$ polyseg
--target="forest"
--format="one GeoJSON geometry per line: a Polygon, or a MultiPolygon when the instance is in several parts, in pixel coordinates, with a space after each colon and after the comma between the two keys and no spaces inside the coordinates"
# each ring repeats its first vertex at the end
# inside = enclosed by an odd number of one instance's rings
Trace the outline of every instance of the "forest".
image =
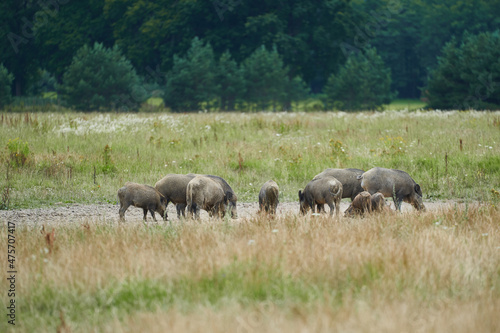
{"type": "Polygon", "coordinates": [[[29,103],[29,97],[52,98],[53,103],[80,110],[138,110],[143,102],[155,96],[173,111],[224,110],[293,110],[303,99],[314,98],[318,100],[317,110],[374,110],[396,98],[420,99],[431,109],[498,109],[500,105],[500,34],[500,1],[424,0],[413,1],[395,0],[268,0],[256,2],[237,0],[164,0],[156,1],[130,0],[5,0],[0,5],[0,107],[8,111],[16,110],[14,106],[29,103]]]}

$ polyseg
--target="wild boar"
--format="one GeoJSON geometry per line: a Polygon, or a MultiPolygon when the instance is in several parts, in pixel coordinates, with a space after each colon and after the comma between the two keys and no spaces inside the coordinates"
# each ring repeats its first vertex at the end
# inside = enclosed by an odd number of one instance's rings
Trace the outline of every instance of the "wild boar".
{"type": "Polygon", "coordinates": [[[275,215],[279,201],[279,187],[276,182],[272,180],[268,180],[261,188],[258,199],[259,199],[259,203],[260,211],[264,211],[273,215],[275,215]]]}
{"type": "Polygon", "coordinates": [[[380,212],[386,210],[384,209],[388,209],[388,207],[385,202],[385,198],[383,194],[379,192],[375,193],[376,194],[371,195],[371,211],[376,212],[380,212]]]}
{"type": "Polygon", "coordinates": [[[118,199],[120,203],[119,215],[121,220],[125,220],[125,212],[130,205],[143,209],[144,215],[143,219],[146,221],[147,212],[149,211],[154,221],[156,221],[155,212],[158,212],[163,218],[165,220],[167,219],[166,208],[166,198],[161,193],[151,186],[131,182],[127,182],[123,187],[118,190],[118,199]]]}
{"type": "Polygon", "coordinates": [[[177,217],[180,219],[181,215],[185,216],[186,198],[186,191],[187,185],[196,175],[172,174],[167,174],[167,175],[157,182],[156,181],[155,187],[166,199],[166,205],[172,202],[176,205],[177,217]]]}
{"type": "Polygon", "coordinates": [[[345,216],[365,215],[366,214],[372,211],[372,204],[371,197],[370,193],[366,191],[363,191],[357,195],[351,203],[347,210],[344,212],[345,216]]]}
{"type": "Polygon", "coordinates": [[[210,177],[202,176],[195,176],[188,184],[186,190],[186,194],[187,210],[191,217],[195,215],[196,219],[200,219],[200,209],[206,210],[210,216],[216,215],[214,216],[224,217],[228,201],[231,197],[231,192],[224,192],[221,185],[210,177]]]}
{"type": "MultiPolygon", "coordinates": [[[[237,212],[237,196],[231,187],[224,178],[218,176],[205,174],[204,176],[208,177],[217,182],[220,184],[224,192],[225,193],[230,192],[231,194],[230,198],[228,198],[228,210],[232,218],[235,219],[238,217],[237,212]]],[[[191,173],[187,175],[190,176],[196,176],[199,174],[193,174],[191,173]]]]}
{"type": "Polygon", "coordinates": [[[350,198],[352,202],[356,196],[363,191],[360,180],[357,177],[363,174],[365,172],[363,170],[354,168],[340,169],[328,168],[314,177],[313,180],[325,177],[334,177],[342,183],[343,190],[342,194],[342,198],[350,198]]]}
{"type": "Polygon", "coordinates": [[[396,210],[401,211],[401,205],[403,201],[411,204],[418,210],[425,210],[422,197],[422,192],[420,187],[406,172],[399,170],[376,167],[367,171],[358,177],[361,181],[361,186],[372,195],[379,191],[384,197],[392,197],[395,205],[396,210]]]}
{"type": "Polygon", "coordinates": [[[339,214],[340,202],[342,198],[342,183],[333,177],[324,177],[310,181],[305,187],[303,192],[299,190],[299,194],[300,212],[305,215],[310,208],[314,214],[315,212],[315,204],[318,208],[319,213],[324,204],[327,204],[330,208],[330,215],[333,215],[334,208],[337,215],[339,214]]]}

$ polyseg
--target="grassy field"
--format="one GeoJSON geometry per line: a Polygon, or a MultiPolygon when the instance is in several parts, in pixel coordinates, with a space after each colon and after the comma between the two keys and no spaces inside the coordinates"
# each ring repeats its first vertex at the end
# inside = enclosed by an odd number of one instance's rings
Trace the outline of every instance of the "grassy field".
{"type": "Polygon", "coordinates": [[[48,206],[57,202],[76,203],[116,202],[116,191],[128,180],[152,185],[167,173],[208,173],[222,176],[230,183],[241,201],[255,202],[262,183],[273,178],[280,186],[283,201],[297,201],[297,192],[315,175],[328,167],[369,169],[376,166],[405,170],[421,185],[425,200],[444,199],[456,199],[488,202],[497,199],[500,186],[500,114],[481,112],[399,112],[387,111],[372,113],[227,113],[187,114],[153,113],[126,114],[72,113],[56,114],[48,113],[0,114],[0,141],[4,147],[1,151],[0,185],[3,195],[1,205],[4,209],[48,206]]]}
{"type": "MultiPolygon", "coordinates": [[[[106,332],[169,331],[185,332],[216,331],[257,332],[293,331],[298,332],[499,332],[500,294],[500,112],[385,112],[355,113],[249,113],[180,114],[160,113],[119,114],[80,113],[0,114],[0,141],[2,145],[0,184],[2,209],[48,207],[58,202],[73,203],[116,202],[116,191],[126,180],[152,184],[168,173],[209,173],[223,176],[237,193],[240,202],[255,202],[262,183],[273,178],[280,186],[282,202],[298,200],[297,193],[316,174],[328,167],[354,167],[366,170],[376,166],[404,169],[421,185],[425,200],[449,199],[463,204],[426,212],[388,213],[363,219],[336,218],[287,215],[271,219],[259,215],[249,219],[145,225],[141,223],[109,224],[94,220],[55,226],[53,238],[36,226],[16,225],[16,329],[20,331],[106,332]]],[[[8,230],[2,220],[0,260],[7,272],[8,230]]],[[[2,306],[6,309],[8,280],[1,280],[2,306]]],[[[5,317],[0,323],[0,332],[13,331],[5,317]]]]}

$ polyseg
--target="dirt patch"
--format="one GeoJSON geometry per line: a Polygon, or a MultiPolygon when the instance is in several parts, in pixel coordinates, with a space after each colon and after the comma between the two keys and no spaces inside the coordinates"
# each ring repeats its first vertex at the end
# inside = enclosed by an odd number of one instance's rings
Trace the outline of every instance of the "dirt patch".
{"type": "MultiPolygon", "coordinates": [[[[94,223],[112,224],[119,222],[118,205],[106,204],[94,204],[90,205],[74,204],[57,204],[48,208],[22,209],[16,210],[0,211],[0,223],[15,222],[19,225],[41,226],[42,224],[49,225],[81,223],[89,222],[94,223]]],[[[238,220],[246,219],[255,216],[258,212],[258,202],[247,203],[238,203],[238,220]]],[[[283,215],[294,215],[299,214],[299,206],[298,202],[283,202],[278,205],[278,216],[283,215]]],[[[456,201],[440,201],[438,202],[424,202],[428,211],[437,211],[462,205],[456,201]]],[[[143,214],[142,209],[131,207],[126,212],[125,217],[127,222],[141,222],[143,214]]],[[[178,222],[174,205],[170,204],[167,209],[168,215],[168,219],[174,223],[178,222]]],[[[411,213],[416,211],[410,204],[403,203],[402,210],[405,213],[411,213]]],[[[341,202],[341,214],[345,211],[349,205],[349,201],[345,200],[341,202]]],[[[201,211],[201,219],[208,219],[208,215],[205,211],[201,211]]],[[[160,215],[156,214],[157,221],[161,221],[160,215]]],[[[148,212],[148,222],[153,222],[148,212]]],[[[394,208],[392,201],[387,202],[394,208]]]]}

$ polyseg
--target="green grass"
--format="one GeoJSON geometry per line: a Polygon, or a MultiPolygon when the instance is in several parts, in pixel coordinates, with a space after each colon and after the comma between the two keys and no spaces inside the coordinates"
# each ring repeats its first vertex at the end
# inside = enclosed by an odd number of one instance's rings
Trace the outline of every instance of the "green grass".
{"type": "Polygon", "coordinates": [[[218,113],[196,114],[144,113],[131,114],[67,113],[48,113],[0,114],[0,144],[4,147],[1,151],[0,189],[9,188],[10,208],[47,206],[59,202],[91,203],[116,201],[116,191],[127,181],[153,184],[168,173],[205,173],[219,175],[226,179],[238,195],[240,201],[255,202],[262,183],[272,178],[282,187],[282,200],[296,201],[297,191],[318,173],[329,167],[343,168],[352,167],[367,170],[376,166],[405,170],[421,185],[425,199],[458,199],[488,201],[494,199],[492,190],[500,190],[500,148],[498,140],[499,114],[489,112],[398,112],[388,111],[358,113],[218,113]],[[21,148],[9,146],[16,138],[21,148]]]}

